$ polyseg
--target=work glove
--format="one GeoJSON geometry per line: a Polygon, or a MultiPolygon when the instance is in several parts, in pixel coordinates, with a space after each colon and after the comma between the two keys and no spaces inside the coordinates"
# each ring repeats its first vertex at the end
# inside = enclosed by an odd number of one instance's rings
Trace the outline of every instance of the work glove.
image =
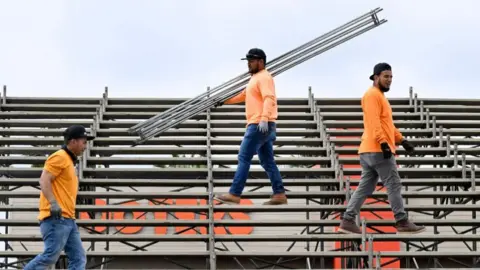
{"type": "Polygon", "coordinates": [[[268,131],[268,122],[266,121],[261,121],[258,125],[258,130],[263,133],[267,133],[268,131]]]}
{"type": "Polygon", "coordinates": [[[390,159],[392,156],[392,152],[388,144],[388,143],[384,142],[386,143],[382,143],[381,146],[382,151],[384,159],[390,159]]]}
{"type": "Polygon", "coordinates": [[[407,140],[403,140],[401,143],[401,144],[405,150],[406,150],[408,154],[413,154],[413,153],[415,150],[414,146],[409,142],[407,140]]]}
{"type": "Polygon", "coordinates": [[[51,206],[50,209],[50,213],[52,217],[56,218],[60,218],[62,213],[62,209],[61,208],[58,204],[56,200],[54,200],[50,202],[51,206]]]}
{"type": "Polygon", "coordinates": [[[216,108],[221,106],[225,103],[221,102],[217,102],[216,104],[215,102],[214,108],[216,108]]]}

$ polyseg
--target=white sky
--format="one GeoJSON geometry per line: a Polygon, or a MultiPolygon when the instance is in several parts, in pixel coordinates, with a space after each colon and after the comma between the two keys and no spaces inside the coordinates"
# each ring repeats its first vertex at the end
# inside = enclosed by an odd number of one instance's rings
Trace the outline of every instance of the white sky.
{"type": "Polygon", "coordinates": [[[214,86],[246,71],[246,63],[239,60],[252,47],[262,47],[271,59],[377,7],[385,8],[379,17],[389,19],[387,23],[282,74],[276,80],[278,97],[307,97],[307,86],[312,85],[316,97],[359,97],[371,83],[368,79],[374,64],[382,60],[393,65],[394,80],[389,97],[407,97],[409,85],[414,87],[420,98],[435,97],[479,98],[477,77],[480,19],[477,15],[480,8],[480,1],[412,0],[395,1],[363,0],[326,1],[322,0],[181,0],[129,0],[79,0],[75,1],[47,0],[40,1],[0,0],[0,84],[7,84],[9,96],[67,96],[100,97],[106,84],[110,87],[110,97],[193,97],[203,92],[207,85],[214,86]]]}

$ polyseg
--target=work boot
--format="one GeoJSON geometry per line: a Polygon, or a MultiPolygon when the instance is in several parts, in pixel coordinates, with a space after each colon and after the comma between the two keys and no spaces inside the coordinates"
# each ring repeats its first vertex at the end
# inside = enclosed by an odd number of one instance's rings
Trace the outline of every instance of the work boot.
{"type": "Polygon", "coordinates": [[[397,221],[395,226],[398,234],[415,234],[420,233],[425,231],[427,229],[423,226],[418,226],[409,220],[407,219],[403,219],[405,220],[397,221]]]}
{"type": "Polygon", "coordinates": [[[267,201],[262,204],[264,205],[279,205],[288,204],[287,198],[285,194],[283,193],[279,194],[275,194],[271,196],[270,200],[267,201]]]}
{"type": "Polygon", "coordinates": [[[361,234],[362,232],[360,228],[359,228],[354,220],[348,219],[342,219],[338,231],[338,233],[352,234],[361,234]]]}
{"type": "Polygon", "coordinates": [[[239,204],[241,199],[240,196],[238,196],[228,193],[229,194],[219,195],[218,195],[213,198],[223,203],[228,204],[239,204]]]}

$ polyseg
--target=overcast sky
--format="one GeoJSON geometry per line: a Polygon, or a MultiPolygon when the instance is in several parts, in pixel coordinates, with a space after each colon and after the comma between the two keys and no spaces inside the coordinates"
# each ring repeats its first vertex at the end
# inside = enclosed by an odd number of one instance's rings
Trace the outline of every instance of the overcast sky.
{"type": "Polygon", "coordinates": [[[238,60],[252,47],[262,47],[271,59],[377,7],[385,8],[379,17],[388,19],[387,23],[298,66],[276,77],[278,97],[306,97],[308,85],[312,86],[316,97],[359,97],[371,83],[368,79],[374,64],[382,60],[393,65],[394,81],[388,97],[408,97],[408,87],[412,85],[420,97],[446,97],[479,98],[478,77],[480,19],[478,15],[480,1],[412,0],[395,1],[369,0],[328,1],[320,0],[164,0],[67,0],[44,0],[40,1],[0,0],[0,84],[8,85],[8,95],[21,96],[79,96],[100,97],[106,84],[110,87],[109,94],[113,97],[194,97],[201,93],[207,85],[215,86],[246,71],[246,62],[238,60]]]}

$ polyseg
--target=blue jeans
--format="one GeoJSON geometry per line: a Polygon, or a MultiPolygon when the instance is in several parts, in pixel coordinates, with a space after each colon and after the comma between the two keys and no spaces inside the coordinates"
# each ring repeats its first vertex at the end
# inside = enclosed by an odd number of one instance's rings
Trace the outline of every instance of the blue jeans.
{"type": "Polygon", "coordinates": [[[62,250],[65,250],[68,260],[68,270],[82,270],[86,269],[86,256],[75,220],[64,218],[56,218],[50,217],[40,221],[40,229],[44,243],[44,252],[38,255],[25,266],[24,270],[44,270],[56,264],[62,250]]]}
{"type": "Polygon", "coordinates": [[[273,144],[276,139],[276,124],[271,122],[267,123],[269,128],[268,133],[261,133],[258,129],[258,124],[252,124],[248,125],[242,142],[238,156],[238,166],[229,193],[238,196],[242,194],[246,181],[247,180],[252,159],[255,154],[258,154],[261,166],[264,168],[271,182],[274,195],[275,194],[284,193],[284,189],[282,179],[279,171],[274,159],[273,144]]]}

